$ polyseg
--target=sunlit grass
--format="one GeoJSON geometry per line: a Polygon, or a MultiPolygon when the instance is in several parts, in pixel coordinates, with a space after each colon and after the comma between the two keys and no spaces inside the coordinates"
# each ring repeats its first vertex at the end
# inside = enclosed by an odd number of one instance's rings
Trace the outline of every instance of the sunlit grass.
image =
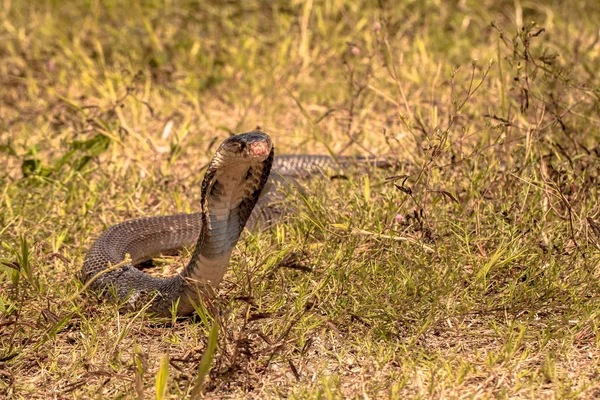
{"type": "MultiPolygon", "coordinates": [[[[180,398],[201,393],[209,397],[368,398],[490,398],[598,397],[600,221],[598,198],[600,154],[598,6],[594,1],[562,5],[552,2],[386,2],[325,0],[308,2],[181,3],[166,1],[0,2],[0,398],[180,398]],[[397,162],[397,168],[381,170],[349,168],[344,179],[319,178],[305,183],[307,196],[291,192],[286,202],[298,211],[270,230],[244,233],[215,302],[198,306],[198,315],[187,320],[157,319],[140,312],[128,313],[86,291],[76,277],[88,247],[103,229],[130,218],[197,211],[203,169],[219,142],[232,133],[258,128],[272,135],[278,154],[296,153],[384,155],[397,162]]],[[[187,252],[160,260],[162,265],[184,264],[187,252]]]]}

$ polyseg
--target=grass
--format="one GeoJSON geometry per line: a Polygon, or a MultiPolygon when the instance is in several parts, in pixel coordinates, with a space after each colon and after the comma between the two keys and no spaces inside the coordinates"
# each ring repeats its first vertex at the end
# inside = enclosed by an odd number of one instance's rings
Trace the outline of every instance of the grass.
{"type": "MultiPolygon", "coordinates": [[[[596,1],[567,3],[544,1],[379,2],[330,0],[225,2],[17,1],[3,0],[0,9],[0,398],[179,398],[191,395],[212,398],[595,398],[600,396],[599,373],[600,159],[600,47],[597,26],[600,9],[596,1]],[[299,212],[266,232],[246,233],[235,251],[229,271],[214,303],[199,307],[198,316],[187,320],[157,320],[142,312],[128,313],[88,292],[76,278],[87,249],[103,229],[130,218],[197,211],[202,170],[218,143],[233,132],[250,131],[258,126],[271,135],[279,153],[383,154],[398,162],[396,170],[348,170],[348,180],[319,179],[307,182],[308,197],[288,196],[299,212]]],[[[185,254],[159,260],[166,267],[185,263],[185,254]]]]}

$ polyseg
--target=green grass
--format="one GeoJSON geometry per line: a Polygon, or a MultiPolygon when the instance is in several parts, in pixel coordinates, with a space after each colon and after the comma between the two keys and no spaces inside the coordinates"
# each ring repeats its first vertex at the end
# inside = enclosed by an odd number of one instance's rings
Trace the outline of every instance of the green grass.
{"type": "MultiPolygon", "coordinates": [[[[566,3],[546,1],[383,2],[363,0],[209,2],[40,1],[0,1],[0,398],[180,398],[186,396],[272,398],[594,398],[599,396],[600,279],[600,146],[600,49],[597,26],[600,10],[596,1],[566,3]],[[129,313],[83,289],[76,275],[94,238],[107,227],[131,218],[196,211],[203,169],[218,143],[232,133],[252,130],[258,126],[272,136],[278,153],[383,154],[399,162],[397,170],[348,170],[348,180],[317,179],[306,183],[309,195],[287,197],[298,213],[272,229],[243,235],[215,302],[200,307],[198,317],[182,321],[158,320],[141,312],[129,313]]],[[[163,258],[163,263],[183,265],[187,255],[163,258]]]]}

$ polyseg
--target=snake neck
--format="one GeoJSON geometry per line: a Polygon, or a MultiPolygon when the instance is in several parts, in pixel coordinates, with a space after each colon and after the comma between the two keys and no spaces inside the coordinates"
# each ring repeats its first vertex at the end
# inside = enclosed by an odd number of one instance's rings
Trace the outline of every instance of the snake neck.
{"type": "Polygon", "coordinates": [[[270,171],[274,154],[273,149],[266,162],[251,164],[231,164],[226,167],[209,165],[202,185],[202,226],[192,258],[182,274],[183,278],[190,283],[189,288],[195,293],[198,286],[208,282],[215,287],[220,283],[226,271],[232,252],[268,178],[270,171]]]}

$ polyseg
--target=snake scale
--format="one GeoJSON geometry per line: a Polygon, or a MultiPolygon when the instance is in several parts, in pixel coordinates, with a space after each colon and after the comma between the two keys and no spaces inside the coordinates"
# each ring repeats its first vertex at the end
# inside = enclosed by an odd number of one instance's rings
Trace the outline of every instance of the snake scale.
{"type": "Polygon", "coordinates": [[[230,137],[220,145],[208,166],[202,183],[200,211],[196,213],[135,219],[118,224],[108,229],[95,241],[85,257],[81,277],[93,290],[106,293],[112,293],[129,308],[136,309],[145,306],[147,311],[162,316],[169,316],[174,310],[179,317],[194,313],[194,302],[201,301],[201,296],[210,296],[211,288],[217,286],[225,274],[231,254],[245,226],[255,226],[265,220],[276,218],[277,214],[270,207],[269,203],[276,195],[276,189],[279,183],[293,182],[296,177],[308,175],[325,168],[335,168],[339,162],[328,156],[318,155],[290,155],[274,157],[274,147],[269,136],[261,132],[255,131],[230,137]],[[170,278],[153,277],[134,267],[158,254],[170,253],[195,243],[195,247],[190,261],[180,273],[170,278]],[[125,262],[127,253],[132,262],[125,262]]]}

